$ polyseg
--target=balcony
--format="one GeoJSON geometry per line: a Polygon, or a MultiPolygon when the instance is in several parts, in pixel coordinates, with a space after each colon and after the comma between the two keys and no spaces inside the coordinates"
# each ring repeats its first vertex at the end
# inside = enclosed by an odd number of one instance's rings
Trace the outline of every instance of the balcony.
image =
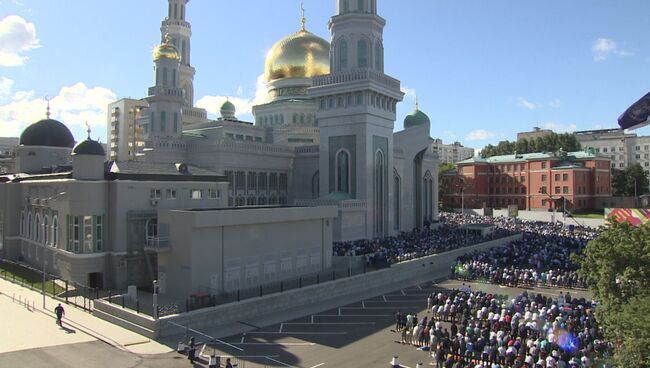
{"type": "Polygon", "coordinates": [[[147,251],[162,252],[166,252],[170,250],[169,237],[160,237],[150,236],[146,238],[145,250],[147,251]]]}

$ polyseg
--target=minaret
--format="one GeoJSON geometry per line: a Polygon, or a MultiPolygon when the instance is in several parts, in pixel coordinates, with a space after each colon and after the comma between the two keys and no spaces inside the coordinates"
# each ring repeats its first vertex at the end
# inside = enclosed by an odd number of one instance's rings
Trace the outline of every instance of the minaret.
{"type": "Polygon", "coordinates": [[[178,51],[180,55],[180,65],[179,86],[183,89],[184,97],[184,107],[193,107],[194,96],[193,81],[195,70],[190,63],[190,50],[191,28],[190,23],[186,21],[186,11],[188,0],[168,0],[168,14],[165,20],[162,21],[161,28],[161,36],[163,37],[168,34],[171,38],[171,41],[178,51]]]}
{"type": "Polygon", "coordinates": [[[337,192],[366,203],[366,234],[368,238],[385,236],[393,232],[392,189],[393,185],[393,130],[396,117],[396,104],[403,99],[399,81],[384,74],[383,35],[385,20],[377,15],[377,0],[337,0],[337,14],[330,19],[329,26],[331,34],[330,75],[314,78],[312,86],[307,93],[318,102],[317,118],[320,130],[320,152],[319,171],[321,196],[337,192]]]}
{"type": "Polygon", "coordinates": [[[155,146],[158,141],[180,138],[182,134],[182,124],[181,115],[183,103],[183,91],[180,86],[179,72],[180,68],[180,54],[173,44],[170,36],[166,34],[162,44],[154,49],[153,57],[155,65],[155,85],[149,88],[147,100],[149,104],[148,113],[148,121],[145,125],[145,139],[150,147],[155,146]]]}

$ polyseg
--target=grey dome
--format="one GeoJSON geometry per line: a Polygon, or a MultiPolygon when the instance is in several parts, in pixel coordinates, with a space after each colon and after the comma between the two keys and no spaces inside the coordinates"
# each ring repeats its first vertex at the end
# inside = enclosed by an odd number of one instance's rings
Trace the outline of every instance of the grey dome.
{"type": "Polygon", "coordinates": [[[53,119],[44,119],[28,126],[22,133],[20,137],[20,145],[29,146],[65,147],[70,148],[74,147],[74,139],[72,134],[68,128],[62,123],[53,119]]]}
{"type": "Polygon", "coordinates": [[[77,144],[74,148],[72,152],[73,155],[92,155],[105,156],[105,151],[100,143],[89,138],[77,144]]]}

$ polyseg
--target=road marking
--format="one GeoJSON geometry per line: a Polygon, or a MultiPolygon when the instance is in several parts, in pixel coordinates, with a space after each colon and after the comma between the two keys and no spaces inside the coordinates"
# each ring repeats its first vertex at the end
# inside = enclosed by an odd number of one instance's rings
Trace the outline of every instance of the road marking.
{"type": "Polygon", "coordinates": [[[284,343],[268,342],[249,342],[245,343],[241,343],[236,345],[242,345],[263,346],[267,345],[276,346],[312,346],[316,345],[315,343],[303,342],[297,342],[293,343],[289,342],[284,343]]]}
{"type": "Polygon", "coordinates": [[[407,295],[403,289],[401,289],[401,292],[403,296],[406,296],[407,295]]]}
{"type": "Polygon", "coordinates": [[[244,333],[241,338],[240,344],[243,344],[244,343],[246,334],[244,333]]]}
{"type": "MultiPolygon", "coordinates": [[[[364,308],[360,307],[341,307],[341,309],[391,309],[391,310],[395,308],[396,307],[368,307],[364,308]]],[[[399,306],[401,310],[402,309],[415,309],[417,308],[426,309],[425,307],[421,306],[399,306]]]]}
{"type": "Polygon", "coordinates": [[[316,315],[316,317],[358,317],[356,318],[363,317],[390,317],[393,315],[369,315],[371,314],[365,315],[356,315],[348,314],[344,314],[342,315],[316,315]]]}
{"type": "Polygon", "coordinates": [[[364,310],[365,308],[365,301],[362,301],[362,306],[364,310]]]}
{"type": "Polygon", "coordinates": [[[295,322],[292,322],[288,323],[284,323],[284,325],[311,325],[309,324],[318,325],[365,325],[376,324],[376,322],[327,322],[307,323],[295,322]]]}
{"type": "Polygon", "coordinates": [[[341,313],[341,307],[339,307],[338,310],[338,314],[340,317],[341,313]]]}
{"type": "Polygon", "coordinates": [[[311,315],[311,322],[313,325],[314,321],[314,315],[311,315]]]}
{"type": "Polygon", "coordinates": [[[384,302],[387,302],[386,296],[384,295],[383,297],[382,295],[384,302]]]}
{"type": "Polygon", "coordinates": [[[418,284],[417,286],[419,290],[423,290],[421,286],[418,284]]]}
{"type": "Polygon", "coordinates": [[[283,365],[287,367],[293,367],[289,365],[280,361],[273,359],[269,357],[267,357],[265,358],[276,363],[283,365]]]}
{"type": "Polygon", "coordinates": [[[325,363],[322,363],[315,365],[309,368],[317,368],[322,366],[326,364],[325,363]]]}

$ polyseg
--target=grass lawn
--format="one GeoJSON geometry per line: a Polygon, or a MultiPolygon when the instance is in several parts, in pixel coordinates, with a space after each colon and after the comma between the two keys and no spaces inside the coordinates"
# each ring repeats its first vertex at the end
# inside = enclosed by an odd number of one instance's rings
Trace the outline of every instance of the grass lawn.
{"type": "MultiPolygon", "coordinates": [[[[14,274],[11,270],[4,268],[0,267],[0,277],[10,281],[23,284],[27,286],[30,286],[36,290],[42,290],[42,276],[34,274],[28,273],[24,274],[18,273],[14,274]]],[[[65,291],[65,289],[57,284],[53,281],[50,280],[45,282],[46,290],[47,294],[59,294],[65,291]]]]}
{"type": "Polygon", "coordinates": [[[605,218],[603,217],[605,216],[601,213],[583,213],[581,214],[573,214],[573,217],[578,218],[601,219],[605,218]]]}

